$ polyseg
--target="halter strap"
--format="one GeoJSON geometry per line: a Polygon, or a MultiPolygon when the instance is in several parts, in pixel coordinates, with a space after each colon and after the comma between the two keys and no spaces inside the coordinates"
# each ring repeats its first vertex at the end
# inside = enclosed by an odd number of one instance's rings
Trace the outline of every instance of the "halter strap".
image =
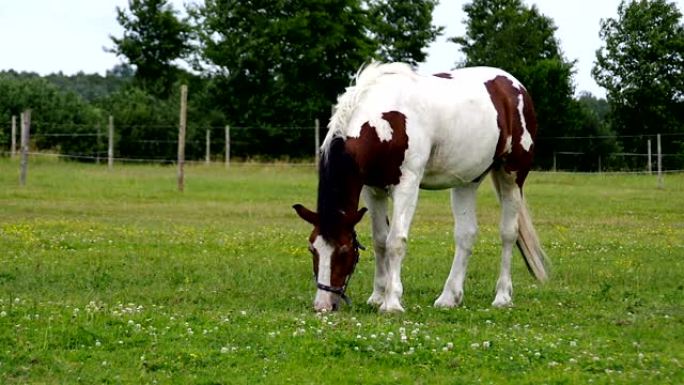
{"type": "Polygon", "coordinates": [[[345,282],[345,287],[337,287],[325,285],[318,282],[316,282],[317,288],[321,290],[333,293],[339,295],[344,301],[347,305],[351,306],[352,303],[350,298],[345,294],[346,283],[345,282]]]}

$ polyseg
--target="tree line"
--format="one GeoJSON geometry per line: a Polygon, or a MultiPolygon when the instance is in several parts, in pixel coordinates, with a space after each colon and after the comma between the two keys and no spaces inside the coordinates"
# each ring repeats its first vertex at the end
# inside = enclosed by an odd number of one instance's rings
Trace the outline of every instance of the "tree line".
{"type": "MultiPolygon", "coordinates": [[[[432,25],[432,15],[438,0],[211,0],[187,5],[182,13],[165,0],[129,0],[127,7],[117,8],[117,22],[124,28],[123,36],[111,36],[109,51],[123,61],[102,76],[87,74],[41,76],[10,71],[0,73],[0,127],[24,109],[32,108],[36,148],[67,153],[98,153],[103,144],[74,137],[48,136],[52,132],[91,133],[112,114],[116,123],[116,156],[173,159],[177,134],[179,84],[189,84],[188,156],[199,158],[203,152],[203,138],[206,127],[243,127],[231,150],[237,157],[260,156],[273,158],[310,156],[314,130],[294,130],[290,127],[312,127],[316,117],[325,125],[336,100],[360,66],[370,60],[403,61],[415,66],[426,59],[426,47],[444,32],[442,27],[432,25]]],[[[550,169],[554,152],[583,152],[574,161],[574,169],[594,169],[597,157],[603,156],[604,164],[614,168],[633,167],[643,159],[609,158],[612,153],[645,151],[645,139],[659,133],[666,134],[662,152],[682,155],[668,158],[668,167],[684,167],[684,27],[681,13],[674,3],[663,0],[622,0],[615,18],[602,19],[599,33],[604,44],[597,52],[592,76],[608,91],[606,100],[584,93],[577,96],[573,79],[576,62],[564,56],[554,21],[539,10],[518,0],[472,0],[464,5],[466,34],[449,38],[459,47],[465,58],[453,67],[481,65],[500,67],[512,73],[527,86],[534,99],[540,123],[537,157],[537,166],[550,169]],[[560,140],[559,137],[580,137],[586,140],[560,140]]],[[[0,143],[8,143],[7,130],[0,130],[0,143]]]]}

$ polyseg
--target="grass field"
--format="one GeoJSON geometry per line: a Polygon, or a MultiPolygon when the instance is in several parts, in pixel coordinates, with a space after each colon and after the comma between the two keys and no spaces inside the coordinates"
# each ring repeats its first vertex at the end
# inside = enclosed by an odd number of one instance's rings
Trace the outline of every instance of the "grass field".
{"type": "MultiPolygon", "coordinates": [[[[310,228],[290,209],[293,202],[315,207],[316,176],[310,167],[281,165],[200,166],[188,167],[186,193],[175,192],[175,168],[163,166],[117,165],[111,173],[101,166],[32,159],[27,187],[18,187],[18,163],[0,158],[0,384],[150,383],[201,384],[505,384],[684,384],[684,175],[667,175],[664,190],[656,189],[656,177],[533,173],[525,189],[543,243],[554,264],[552,282],[540,286],[529,276],[517,251],[513,262],[514,308],[499,310],[491,307],[499,264],[498,207],[488,180],[479,191],[480,236],[469,269],[464,307],[448,311],[432,308],[449,271],[453,252],[448,192],[422,192],[403,271],[405,315],[382,315],[364,303],[372,289],[373,253],[365,251],[348,290],[355,304],[333,314],[317,315],[311,310],[314,288],[306,241],[310,228]]],[[[360,227],[361,242],[369,245],[369,221],[365,218],[360,227]]]]}

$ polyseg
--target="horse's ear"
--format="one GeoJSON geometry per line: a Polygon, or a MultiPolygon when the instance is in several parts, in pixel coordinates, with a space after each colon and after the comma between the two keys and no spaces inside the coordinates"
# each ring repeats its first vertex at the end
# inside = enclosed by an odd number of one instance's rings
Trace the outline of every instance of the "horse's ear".
{"type": "Polygon", "coordinates": [[[363,207],[355,213],[351,214],[352,215],[347,216],[347,221],[351,226],[355,226],[356,224],[360,222],[364,215],[367,212],[367,208],[363,207]]]}
{"type": "Polygon", "coordinates": [[[306,208],[300,204],[296,204],[292,206],[299,216],[307,222],[315,226],[317,226],[319,222],[319,218],[318,214],[306,208]]]}

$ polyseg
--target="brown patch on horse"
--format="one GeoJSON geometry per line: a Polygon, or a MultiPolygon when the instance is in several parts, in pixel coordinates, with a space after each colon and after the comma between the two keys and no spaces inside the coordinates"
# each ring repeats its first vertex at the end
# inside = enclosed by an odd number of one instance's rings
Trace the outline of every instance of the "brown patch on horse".
{"type": "Polygon", "coordinates": [[[448,79],[453,79],[453,77],[450,73],[443,72],[434,74],[432,75],[439,78],[448,79]]]}
{"type": "Polygon", "coordinates": [[[404,160],[405,152],[408,148],[408,136],[406,132],[406,117],[403,113],[396,111],[390,111],[382,114],[382,118],[388,122],[392,130],[392,139],[387,141],[380,140],[375,127],[371,126],[368,122],[364,123],[358,138],[348,137],[345,143],[345,149],[354,159],[359,168],[364,184],[382,188],[399,183],[401,175],[401,166],[404,160]]]}
{"type": "Polygon", "coordinates": [[[494,157],[494,163],[501,162],[505,170],[510,173],[516,172],[516,182],[521,188],[532,165],[534,142],[527,151],[522,147],[521,140],[524,130],[521,119],[525,120],[526,127],[532,139],[536,138],[537,123],[531,98],[526,91],[515,86],[512,80],[505,76],[498,76],[485,83],[486,87],[497,113],[497,122],[500,133],[494,157]],[[520,94],[523,98],[523,116],[519,115],[518,104],[520,94]],[[511,146],[507,149],[507,144],[510,139],[511,146]]]}

